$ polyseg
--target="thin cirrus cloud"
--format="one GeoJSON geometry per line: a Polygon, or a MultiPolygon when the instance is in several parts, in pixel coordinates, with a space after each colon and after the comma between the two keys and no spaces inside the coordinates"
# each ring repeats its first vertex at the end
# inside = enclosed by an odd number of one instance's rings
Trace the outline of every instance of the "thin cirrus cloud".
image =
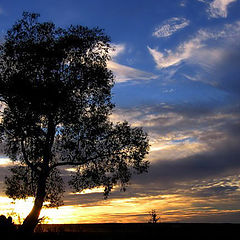
{"type": "Polygon", "coordinates": [[[157,75],[147,72],[137,69],[124,65],[117,63],[117,61],[118,57],[126,52],[126,45],[124,44],[112,44],[112,48],[110,50],[110,55],[112,60],[107,63],[107,67],[113,72],[116,77],[116,81],[117,83],[121,83],[129,81],[148,80],[154,79],[158,78],[158,75],[157,75]]]}
{"type": "Polygon", "coordinates": [[[173,17],[163,22],[161,25],[156,28],[152,35],[158,38],[163,38],[168,37],[172,35],[176,32],[188,26],[190,22],[190,21],[184,18],[173,17]]]}
{"type": "Polygon", "coordinates": [[[210,18],[227,18],[228,14],[228,8],[230,4],[237,1],[238,0],[212,0],[211,2],[204,0],[199,0],[197,1],[202,2],[208,4],[209,6],[207,10],[208,13],[210,18]]]}
{"type": "MultiPolygon", "coordinates": [[[[236,39],[240,34],[240,22],[238,21],[232,24],[226,24],[223,28],[215,30],[211,29],[203,29],[199,30],[195,36],[187,41],[183,42],[177,47],[175,51],[170,50],[159,51],[158,48],[152,48],[148,46],[147,47],[155,62],[158,69],[162,69],[170,67],[179,65],[182,61],[191,59],[192,62],[198,63],[202,58],[202,52],[208,50],[212,50],[208,46],[208,41],[215,41],[220,40],[228,41],[236,39]]],[[[218,62],[221,58],[224,51],[220,48],[215,48],[214,51],[208,51],[208,59],[199,62],[203,65],[209,64],[209,67],[212,63],[208,61],[218,62]]]]}
{"type": "Polygon", "coordinates": [[[223,17],[221,18],[226,18],[228,14],[228,5],[232,3],[237,1],[235,0],[213,0],[215,1],[211,2],[208,10],[210,15],[210,17],[214,18],[218,18],[223,17]]]}
{"type": "Polygon", "coordinates": [[[165,52],[161,52],[156,48],[147,47],[155,62],[158,69],[168,68],[168,67],[180,64],[182,60],[189,58],[193,53],[193,52],[202,47],[201,40],[201,39],[197,37],[190,40],[179,45],[175,52],[171,50],[165,50],[165,52]]]}
{"type": "Polygon", "coordinates": [[[109,61],[107,66],[113,72],[116,77],[116,81],[117,83],[121,83],[135,80],[135,81],[142,80],[146,80],[157,79],[158,77],[159,76],[148,72],[143,71],[127,66],[111,61],[109,61]]]}
{"type": "Polygon", "coordinates": [[[122,43],[120,44],[111,44],[111,46],[109,54],[113,60],[116,60],[117,57],[122,54],[126,51],[126,45],[122,43]]]}

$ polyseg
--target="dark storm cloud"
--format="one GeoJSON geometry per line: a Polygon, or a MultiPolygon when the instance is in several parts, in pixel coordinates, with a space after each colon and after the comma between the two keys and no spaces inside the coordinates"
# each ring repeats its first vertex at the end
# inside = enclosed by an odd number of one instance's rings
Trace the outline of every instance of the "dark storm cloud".
{"type": "Polygon", "coordinates": [[[158,151],[159,157],[159,161],[155,153],[155,159],[150,168],[149,173],[145,177],[136,177],[136,182],[143,185],[151,183],[158,185],[160,187],[174,185],[182,182],[212,178],[224,175],[240,173],[240,150],[239,146],[240,138],[240,117],[238,105],[224,106],[221,108],[208,108],[198,105],[193,112],[188,104],[184,109],[184,105],[177,107],[177,105],[166,108],[156,106],[145,111],[145,118],[141,116],[143,126],[149,133],[159,134],[159,137],[163,137],[168,134],[173,134],[173,139],[176,133],[182,135],[187,134],[198,142],[206,145],[207,149],[203,152],[193,153],[185,157],[179,158],[176,154],[176,159],[164,159],[161,155],[161,151],[158,151]],[[156,117],[148,120],[148,115],[153,115],[154,112],[156,117]],[[169,124],[162,124],[164,119],[169,124]],[[171,120],[175,117],[176,121],[171,120]]]}
{"type": "Polygon", "coordinates": [[[4,149],[2,144],[0,144],[0,158],[4,153],[4,149]]]}
{"type": "Polygon", "coordinates": [[[239,188],[238,186],[210,186],[212,187],[207,187],[196,191],[194,194],[194,196],[203,197],[211,197],[213,196],[222,197],[226,195],[231,195],[231,194],[236,192],[239,188]]]}
{"type": "Polygon", "coordinates": [[[200,102],[196,104],[190,103],[171,104],[161,103],[151,106],[141,106],[134,108],[118,109],[117,114],[123,118],[127,119],[130,123],[134,124],[138,123],[138,126],[142,126],[147,132],[151,132],[158,133],[162,136],[173,132],[197,129],[198,130],[202,129],[206,130],[217,128],[221,131],[225,131],[231,128],[235,128],[234,134],[240,134],[240,126],[235,123],[240,123],[240,105],[237,103],[226,104],[221,106],[212,104],[211,103],[207,104],[200,102]]]}
{"type": "Polygon", "coordinates": [[[240,153],[239,146],[226,146],[226,149],[216,149],[212,152],[203,153],[190,156],[189,157],[175,160],[161,161],[154,163],[151,167],[148,175],[146,175],[144,179],[140,178],[136,181],[141,184],[155,182],[153,183],[165,184],[169,182],[172,182],[190,181],[198,179],[202,179],[211,177],[215,177],[220,175],[232,173],[233,174],[240,171],[240,153]]]}
{"type": "Polygon", "coordinates": [[[240,212],[238,211],[228,211],[224,212],[223,210],[223,212],[212,214],[207,213],[201,216],[199,213],[199,215],[189,216],[187,218],[182,220],[181,222],[191,223],[195,222],[193,223],[239,223],[240,221],[240,212]]]}

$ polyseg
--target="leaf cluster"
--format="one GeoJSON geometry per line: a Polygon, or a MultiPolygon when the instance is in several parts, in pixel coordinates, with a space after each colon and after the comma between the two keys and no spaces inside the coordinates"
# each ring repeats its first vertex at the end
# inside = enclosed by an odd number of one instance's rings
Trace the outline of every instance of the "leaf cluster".
{"type": "MultiPolygon", "coordinates": [[[[5,193],[9,197],[15,200],[18,199],[25,199],[29,197],[35,197],[36,195],[38,181],[39,176],[33,171],[29,168],[25,166],[16,166],[11,168],[11,174],[9,177],[5,177],[6,189],[5,193]]],[[[46,195],[45,200],[48,204],[47,203],[46,207],[57,207],[63,205],[62,198],[64,191],[64,185],[61,175],[60,177],[60,172],[56,169],[54,169],[49,176],[47,180],[46,187],[46,195]]]]}

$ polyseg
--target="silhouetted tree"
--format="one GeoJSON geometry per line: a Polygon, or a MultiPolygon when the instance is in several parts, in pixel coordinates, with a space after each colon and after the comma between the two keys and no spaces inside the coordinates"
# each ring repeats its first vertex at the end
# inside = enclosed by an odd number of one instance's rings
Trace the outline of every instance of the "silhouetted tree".
{"type": "Polygon", "coordinates": [[[161,218],[157,216],[157,213],[155,209],[152,209],[149,213],[150,216],[149,223],[157,223],[160,219],[161,218]]]}
{"type": "Polygon", "coordinates": [[[107,69],[107,62],[109,58],[110,40],[101,29],[95,28],[91,29],[81,26],[71,26],[66,29],[58,28],[52,23],[48,22],[38,23],[38,14],[24,12],[22,19],[16,22],[7,33],[5,40],[0,47],[0,101],[4,107],[0,127],[1,139],[5,147],[5,152],[9,158],[20,163],[11,169],[12,175],[6,178],[6,194],[13,199],[25,198],[31,196],[35,197],[34,207],[24,221],[22,227],[23,231],[33,231],[38,221],[39,215],[44,202],[49,202],[52,207],[60,206],[64,189],[63,181],[58,168],[62,166],[76,166],[76,172],[69,183],[75,191],[101,186],[105,187],[104,195],[107,197],[115,184],[119,184],[124,191],[133,172],[140,173],[146,172],[149,164],[144,158],[149,148],[148,138],[141,128],[131,128],[127,122],[113,124],[109,118],[114,106],[111,100],[111,92],[114,82],[113,73],[107,69]]]}

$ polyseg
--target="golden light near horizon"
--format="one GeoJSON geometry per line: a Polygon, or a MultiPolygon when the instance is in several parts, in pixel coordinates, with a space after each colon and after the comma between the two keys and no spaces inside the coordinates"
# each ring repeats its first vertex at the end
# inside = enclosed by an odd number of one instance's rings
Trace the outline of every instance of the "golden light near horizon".
{"type": "MultiPolygon", "coordinates": [[[[104,223],[113,222],[117,223],[146,222],[149,220],[149,213],[152,208],[157,209],[160,215],[162,222],[172,222],[179,221],[197,216],[214,215],[223,213],[227,211],[212,208],[212,206],[199,208],[195,205],[207,205],[205,200],[195,197],[190,197],[183,194],[176,193],[174,194],[165,194],[160,192],[153,195],[140,195],[136,197],[111,198],[111,195],[108,200],[104,200],[98,201],[92,204],[84,204],[81,200],[81,195],[92,197],[92,194],[102,194],[105,188],[95,188],[91,189],[87,189],[81,192],[75,193],[66,193],[70,195],[79,195],[80,204],[72,205],[71,202],[66,202],[66,205],[62,206],[57,209],[43,208],[40,217],[47,217],[47,223],[65,224],[74,223],[104,223]]],[[[206,150],[207,146],[203,143],[187,141],[185,142],[171,141],[175,138],[171,136],[162,137],[159,141],[156,135],[150,149],[150,153],[149,158],[151,162],[155,162],[155,154],[158,155],[160,151],[162,157],[171,161],[171,155],[178,153],[179,158],[186,155],[190,155],[200,151],[206,150]]],[[[29,198],[25,200],[19,200],[13,201],[5,196],[0,197],[0,210],[2,214],[8,215],[12,215],[16,223],[22,220],[28,215],[32,208],[33,204],[33,199],[29,198]]],[[[5,167],[13,165],[12,161],[5,157],[6,158],[1,158],[1,164],[5,167]]],[[[73,172],[77,170],[71,167],[64,169],[68,172],[73,172]]],[[[183,136],[176,138],[181,140],[189,137],[189,135],[183,136]]],[[[112,191],[115,192],[116,188],[112,191]]]]}
{"type": "MultiPolygon", "coordinates": [[[[147,222],[149,212],[153,206],[161,212],[165,211],[169,208],[177,208],[189,205],[188,201],[184,200],[178,196],[167,196],[162,196],[136,197],[120,199],[115,199],[103,200],[91,206],[83,205],[70,205],[62,206],[57,209],[43,208],[40,217],[47,217],[49,223],[85,223],[114,222],[118,223],[137,222],[147,222]]],[[[25,200],[17,200],[13,202],[8,197],[1,197],[1,203],[0,209],[3,214],[8,215],[12,215],[15,222],[19,222],[19,219],[23,220],[31,210],[33,203],[33,198],[29,198],[25,200]]],[[[162,213],[161,216],[162,220],[168,221],[174,218],[172,217],[166,218],[162,213]]]]}
{"type": "Polygon", "coordinates": [[[13,165],[13,162],[7,157],[0,157],[0,167],[4,167],[13,165]]]}
{"type": "MultiPolygon", "coordinates": [[[[234,212],[234,210],[227,210],[215,209],[209,206],[197,207],[205,202],[200,198],[189,197],[179,194],[169,194],[167,195],[162,195],[135,197],[117,198],[99,201],[94,204],[87,204],[65,205],[58,208],[43,208],[41,212],[40,218],[46,217],[47,221],[44,223],[55,224],[65,224],[88,223],[136,223],[140,222],[145,223],[149,221],[149,213],[152,208],[156,209],[160,217],[162,222],[176,222],[196,216],[201,217],[234,212]]],[[[28,215],[33,205],[33,198],[29,198],[25,200],[17,200],[13,202],[12,200],[6,197],[0,197],[1,204],[0,209],[1,213],[7,215],[5,216],[11,215],[16,223],[22,222],[24,218],[28,215]]],[[[218,202],[221,200],[214,200],[218,202]]]]}

